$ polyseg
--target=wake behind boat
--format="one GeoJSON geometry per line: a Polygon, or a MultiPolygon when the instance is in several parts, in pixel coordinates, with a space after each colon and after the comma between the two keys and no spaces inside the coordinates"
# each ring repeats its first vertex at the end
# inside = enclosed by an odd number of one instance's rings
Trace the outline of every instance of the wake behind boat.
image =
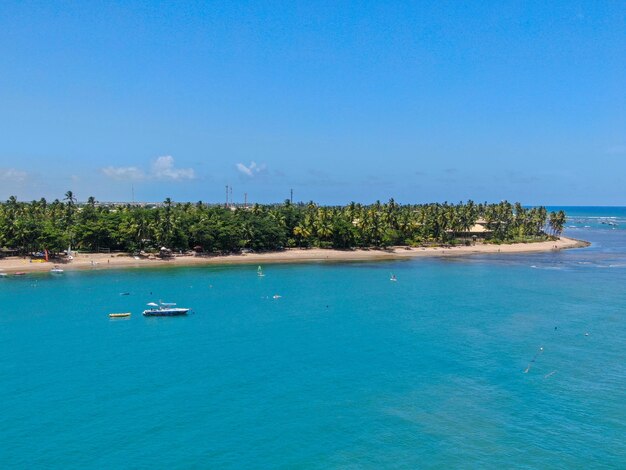
{"type": "Polygon", "coordinates": [[[159,301],[158,304],[153,302],[146,304],[151,308],[143,311],[143,316],[176,316],[185,315],[191,310],[188,308],[176,308],[176,303],[166,303],[159,301]]]}

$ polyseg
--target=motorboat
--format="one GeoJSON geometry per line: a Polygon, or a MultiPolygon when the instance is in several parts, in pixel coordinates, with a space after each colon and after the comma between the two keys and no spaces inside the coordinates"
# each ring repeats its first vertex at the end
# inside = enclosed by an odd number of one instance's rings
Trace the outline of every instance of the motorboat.
{"type": "Polygon", "coordinates": [[[263,272],[262,268],[259,264],[257,271],[257,276],[259,277],[263,277],[266,275],[263,272]]]}
{"type": "Polygon", "coordinates": [[[57,266],[55,266],[49,271],[53,274],[61,274],[65,271],[63,269],[57,266]]]}
{"type": "Polygon", "coordinates": [[[167,303],[159,301],[159,304],[152,302],[147,304],[150,308],[143,311],[143,316],[176,316],[185,315],[191,310],[188,308],[177,308],[175,303],[167,303]]]}

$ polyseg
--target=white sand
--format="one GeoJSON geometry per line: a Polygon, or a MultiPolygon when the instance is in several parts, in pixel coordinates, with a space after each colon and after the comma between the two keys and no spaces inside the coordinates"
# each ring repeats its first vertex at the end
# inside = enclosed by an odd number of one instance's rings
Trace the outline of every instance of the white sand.
{"type": "MultiPolygon", "coordinates": [[[[58,264],[65,270],[92,269],[106,269],[126,267],[213,265],[245,264],[289,263],[320,261],[359,261],[404,259],[417,257],[448,256],[495,253],[526,253],[584,247],[590,245],[586,242],[562,237],[559,240],[533,243],[505,244],[500,245],[486,244],[478,244],[474,246],[462,246],[447,248],[417,248],[395,247],[384,250],[337,250],[313,248],[309,249],[289,249],[278,252],[217,256],[176,256],[167,260],[142,258],[138,260],[127,254],[77,254],[72,261],[58,264]]],[[[49,271],[55,263],[49,262],[30,262],[29,258],[11,257],[0,260],[0,272],[10,273],[19,272],[49,271]]]]}

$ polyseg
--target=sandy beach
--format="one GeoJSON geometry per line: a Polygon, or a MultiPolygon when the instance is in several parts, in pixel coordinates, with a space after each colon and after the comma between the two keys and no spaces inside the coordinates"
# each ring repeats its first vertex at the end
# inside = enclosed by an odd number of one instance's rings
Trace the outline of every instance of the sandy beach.
{"type": "MultiPolygon", "coordinates": [[[[589,242],[568,238],[562,236],[559,240],[533,243],[503,244],[499,245],[479,244],[472,246],[414,248],[402,247],[394,247],[384,250],[362,250],[338,250],[313,248],[309,249],[289,249],[279,252],[239,254],[235,255],[213,256],[183,255],[166,259],[156,259],[138,258],[122,253],[102,254],[98,253],[76,254],[73,260],[58,265],[65,270],[96,269],[131,268],[173,266],[250,264],[320,262],[367,261],[403,259],[421,257],[447,257],[495,253],[528,253],[586,247],[589,242]]],[[[0,259],[0,272],[6,273],[48,271],[54,266],[55,262],[31,262],[30,258],[14,257],[0,259]]]]}

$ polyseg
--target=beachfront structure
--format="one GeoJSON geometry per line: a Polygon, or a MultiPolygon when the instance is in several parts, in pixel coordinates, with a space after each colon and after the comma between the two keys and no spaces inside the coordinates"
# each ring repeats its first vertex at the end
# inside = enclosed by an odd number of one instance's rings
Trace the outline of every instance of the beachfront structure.
{"type": "Polygon", "coordinates": [[[493,230],[490,230],[487,226],[487,221],[483,218],[479,218],[472,226],[466,229],[458,230],[449,230],[453,237],[463,238],[466,239],[470,238],[475,241],[478,239],[483,239],[483,240],[491,238],[493,234],[493,230]]]}

